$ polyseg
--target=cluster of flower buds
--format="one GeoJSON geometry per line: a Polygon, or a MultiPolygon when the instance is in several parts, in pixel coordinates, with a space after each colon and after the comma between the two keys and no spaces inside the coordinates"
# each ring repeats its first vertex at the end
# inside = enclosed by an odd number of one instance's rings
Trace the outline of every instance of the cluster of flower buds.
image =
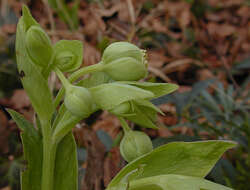
{"type": "MultiPolygon", "coordinates": [[[[110,79],[103,81],[97,75],[92,75],[86,79],[88,85],[81,85],[77,86],[70,83],[68,79],[64,76],[63,72],[72,72],[77,70],[81,66],[83,55],[83,46],[81,42],[76,40],[71,41],[67,40],[63,40],[59,41],[53,45],[48,36],[36,22],[30,24],[26,31],[26,47],[28,55],[32,62],[40,68],[42,72],[54,70],[60,79],[65,89],[65,93],[64,104],[67,109],[74,117],[83,118],[87,118],[91,114],[98,109],[107,110],[118,117],[125,118],[138,124],[144,127],[155,128],[156,113],[161,111],[154,105],[150,101],[150,100],[171,92],[177,88],[176,85],[160,83],[142,83],[137,81],[147,76],[147,68],[146,51],[139,48],[131,43],[125,42],[114,42],[105,49],[100,63],[95,66],[97,68],[95,72],[110,79]]],[[[139,131],[134,131],[129,128],[125,133],[120,145],[121,154],[125,160],[129,162],[153,150],[151,139],[144,133],[139,131]]]]}
{"type": "Polygon", "coordinates": [[[50,39],[44,30],[38,25],[33,25],[26,31],[26,48],[30,58],[32,61],[34,63],[43,69],[45,69],[51,66],[51,68],[56,67],[63,72],[70,72],[74,71],[78,69],[82,63],[82,58],[83,46],[81,42],[76,40],[61,40],[56,43],[53,46],[50,39]]]}

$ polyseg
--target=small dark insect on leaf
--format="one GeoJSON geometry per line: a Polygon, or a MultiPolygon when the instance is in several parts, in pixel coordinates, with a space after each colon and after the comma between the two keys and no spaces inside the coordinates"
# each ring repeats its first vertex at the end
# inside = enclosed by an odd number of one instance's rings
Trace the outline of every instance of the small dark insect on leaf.
{"type": "Polygon", "coordinates": [[[25,75],[24,71],[22,69],[19,74],[20,78],[23,78],[25,75]]]}

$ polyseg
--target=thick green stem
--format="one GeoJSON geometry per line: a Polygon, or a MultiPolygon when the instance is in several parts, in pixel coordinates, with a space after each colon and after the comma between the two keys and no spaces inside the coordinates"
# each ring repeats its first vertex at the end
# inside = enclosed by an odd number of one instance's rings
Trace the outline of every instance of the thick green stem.
{"type": "MultiPolygon", "coordinates": [[[[78,70],[71,75],[68,79],[69,82],[71,83],[75,81],[82,76],[86,74],[97,72],[102,70],[103,69],[103,65],[99,63],[97,64],[95,64],[90,66],[84,67],[78,70]]],[[[65,90],[64,88],[61,88],[56,97],[54,102],[54,106],[57,107],[59,105],[60,101],[64,94],[65,90]]]]}
{"type": "Polygon", "coordinates": [[[55,161],[57,144],[52,142],[52,130],[49,122],[44,122],[42,123],[43,135],[43,157],[42,176],[42,186],[41,190],[53,190],[54,174],[55,161]]]}

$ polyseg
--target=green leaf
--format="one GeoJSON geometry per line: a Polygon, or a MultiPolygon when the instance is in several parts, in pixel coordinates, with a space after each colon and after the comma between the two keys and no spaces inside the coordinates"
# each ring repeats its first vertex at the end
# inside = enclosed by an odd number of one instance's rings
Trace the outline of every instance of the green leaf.
{"type": "Polygon", "coordinates": [[[76,29],[78,26],[78,21],[77,12],[79,5],[79,1],[77,0],[75,0],[74,4],[71,7],[71,8],[68,7],[65,0],[48,0],[49,5],[54,9],[62,20],[68,24],[71,29],[76,29]]]}
{"type": "MultiPolygon", "coordinates": [[[[43,153],[42,137],[37,131],[23,116],[18,113],[14,111],[9,109],[8,111],[19,127],[22,131],[21,136],[24,149],[24,159],[28,162],[27,169],[22,173],[21,180],[21,184],[22,190],[41,190],[42,165],[43,153]]],[[[60,142],[58,145],[57,150],[55,162],[55,168],[54,177],[55,175],[54,184],[54,190],[66,190],[70,189],[73,190],[77,190],[77,175],[78,171],[77,160],[76,146],[74,138],[72,132],[69,132],[60,142]]]]}
{"type": "Polygon", "coordinates": [[[146,154],[131,162],[119,172],[116,176],[111,182],[108,187],[113,187],[120,183],[124,176],[125,176],[130,172],[141,166],[139,165],[144,165],[143,172],[138,178],[139,179],[161,175],[171,174],[191,176],[196,177],[200,177],[202,178],[206,176],[221,156],[226,150],[235,146],[235,143],[230,141],[203,141],[199,142],[175,142],[164,145],[155,149],[150,153],[146,154]]]}
{"type": "Polygon", "coordinates": [[[137,87],[141,88],[145,90],[150,91],[155,94],[154,98],[158,98],[159,97],[173,92],[178,89],[178,85],[169,83],[158,83],[144,82],[126,81],[122,81],[121,83],[132,85],[136,86],[137,87]]]}
{"type": "Polygon", "coordinates": [[[149,177],[137,180],[134,180],[129,183],[129,190],[153,190],[151,189],[158,190],[209,190],[232,190],[232,189],[225,186],[214,183],[199,177],[194,177],[179,175],[173,175],[169,174],[171,175],[162,175],[151,177],[149,177]]]}
{"type": "Polygon", "coordinates": [[[31,16],[27,8],[24,5],[23,10],[23,15],[19,22],[17,27],[16,44],[16,57],[17,61],[18,71],[24,75],[21,79],[24,88],[27,93],[34,108],[41,120],[50,120],[53,113],[54,109],[52,102],[52,95],[49,89],[47,82],[43,76],[42,77],[41,71],[32,61],[29,57],[25,45],[25,41],[26,29],[35,23],[34,19],[31,16]]]}
{"type": "Polygon", "coordinates": [[[23,17],[22,17],[24,21],[23,22],[25,23],[24,28],[25,33],[32,25],[36,25],[39,26],[39,25],[36,21],[32,16],[27,6],[25,5],[23,5],[22,10],[23,17]]]}
{"type": "Polygon", "coordinates": [[[131,100],[140,99],[151,98],[155,95],[149,91],[145,90],[132,86],[124,84],[116,83],[110,83],[108,84],[104,84],[88,89],[90,90],[96,104],[101,108],[107,110],[111,109],[120,104],[127,101],[131,100]]]}
{"type": "Polygon", "coordinates": [[[67,110],[65,110],[65,111],[61,117],[60,116],[60,120],[56,126],[56,127],[53,133],[53,138],[58,142],[66,135],[70,132],[75,125],[82,119],[81,117],[77,117],[73,115],[67,110]]]}
{"type": "Polygon", "coordinates": [[[27,121],[23,116],[13,110],[8,109],[8,111],[12,117],[15,122],[17,123],[18,127],[22,130],[21,137],[23,145],[24,158],[27,162],[27,167],[25,171],[21,173],[21,189],[24,190],[41,190],[41,186],[42,166],[43,151],[42,142],[42,137],[37,131],[32,124],[27,121]]]}
{"type": "Polygon", "coordinates": [[[210,93],[206,91],[202,91],[201,94],[204,99],[202,103],[214,112],[218,114],[223,114],[218,104],[215,99],[214,99],[212,95],[208,94],[210,93]]]}
{"type": "Polygon", "coordinates": [[[55,163],[55,167],[54,190],[77,190],[77,186],[78,184],[77,180],[78,172],[76,145],[72,132],[69,132],[62,140],[59,144],[57,150],[56,158],[55,163]]]}

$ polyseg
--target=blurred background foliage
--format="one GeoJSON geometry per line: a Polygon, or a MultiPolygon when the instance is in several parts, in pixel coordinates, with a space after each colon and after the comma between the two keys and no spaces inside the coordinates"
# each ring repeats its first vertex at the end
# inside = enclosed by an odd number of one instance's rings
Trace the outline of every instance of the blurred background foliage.
{"type": "MultiPolygon", "coordinates": [[[[85,0],[0,0],[0,134],[0,190],[19,190],[19,174],[21,170],[25,170],[26,164],[22,156],[22,147],[20,143],[19,131],[4,108],[12,108],[22,113],[28,120],[33,121],[34,114],[26,94],[22,89],[16,67],[15,56],[15,34],[16,26],[21,10],[22,3],[27,4],[34,16],[51,37],[53,42],[63,39],[78,39],[84,43],[84,55],[83,66],[95,64],[100,60],[101,54],[107,45],[115,41],[130,41],[142,48],[147,49],[149,64],[149,74],[146,80],[153,82],[170,82],[180,84],[180,89],[176,93],[153,100],[164,112],[166,116],[158,116],[159,130],[142,129],[151,136],[155,147],[172,141],[223,140],[233,140],[238,142],[238,147],[226,153],[207,177],[211,180],[232,187],[237,190],[250,190],[250,119],[249,115],[250,105],[250,74],[250,0],[245,0],[85,0]]],[[[76,126],[74,132],[78,147],[79,171],[79,189],[85,190],[87,184],[99,183],[102,190],[125,164],[120,156],[118,146],[122,135],[119,123],[115,117],[105,112],[97,112],[84,122],[76,126]],[[103,162],[103,168],[96,168],[88,162],[103,162]],[[91,179],[87,176],[99,176],[95,179],[91,179]]],[[[52,76],[49,84],[57,91],[60,83],[52,76]]],[[[132,125],[136,129],[142,130],[138,126],[132,125]]]]}

